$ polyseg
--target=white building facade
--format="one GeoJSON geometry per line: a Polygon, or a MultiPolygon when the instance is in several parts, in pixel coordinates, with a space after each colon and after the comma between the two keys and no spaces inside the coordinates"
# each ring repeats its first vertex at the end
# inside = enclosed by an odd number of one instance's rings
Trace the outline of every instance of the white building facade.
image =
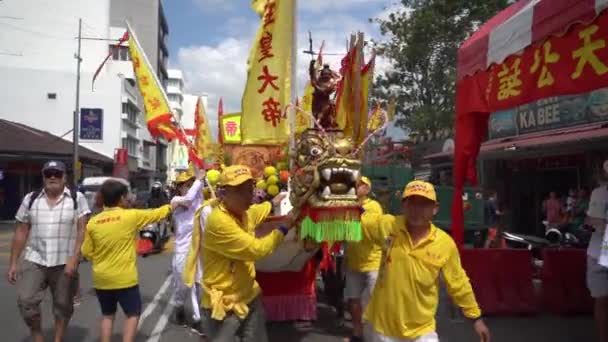
{"type": "MultiPolygon", "coordinates": [[[[81,119],[81,144],[113,159],[116,148],[128,149],[130,177],[136,188],[142,190],[155,178],[159,178],[159,171],[166,172],[166,152],[159,154],[157,141],[150,137],[145,122],[145,112],[142,100],[134,80],[134,75],[126,46],[115,49],[113,55],[100,72],[92,90],[92,80],[94,72],[111,50],[111,46],[125,33],[125,27],[111,27],[111,0],[21,0],[2,3],[3,16],[0,20],[3,25],[0,43],[4,50],[0,57],[0,118],[24,124],[71,140],[76,97],[76,63],[78,20],[82,18],[82,35],[85,39],[81,40],[80,108],[83,115],[81,119]]],[[[144,32],[135,32],[140,36],[144,32]]]]}

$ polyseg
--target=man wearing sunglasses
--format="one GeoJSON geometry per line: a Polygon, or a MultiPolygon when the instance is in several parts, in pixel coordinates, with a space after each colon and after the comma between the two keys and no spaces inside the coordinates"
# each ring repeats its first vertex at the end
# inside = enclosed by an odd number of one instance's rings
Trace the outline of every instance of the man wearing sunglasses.
{"type": "Polygon", "coordinates": [[[66,169],[64,163],[57,161],[48,161],[42,170],[44,188],[42,190],[29,193],[25,197],[16,215],[17,224],[11,250],[10,265],[7,274],[8,281],[12,284],[17,284],[18,305],[23,319],[30,329],[33,341],[38,342],[43,341],[40,304],[44,297],[44,292],[48,286],[51,290],[55,320],[55,341],[62,341],[67,324],[73,314],[73,301],[77,286],[77,272],[86,221],[86,216],[90,213],[86,198],[80,193],[71,191],[66,186],[66,169]],[[22,263],[18,267],[18,262],[24,249],[25,253],[22,263]]]}

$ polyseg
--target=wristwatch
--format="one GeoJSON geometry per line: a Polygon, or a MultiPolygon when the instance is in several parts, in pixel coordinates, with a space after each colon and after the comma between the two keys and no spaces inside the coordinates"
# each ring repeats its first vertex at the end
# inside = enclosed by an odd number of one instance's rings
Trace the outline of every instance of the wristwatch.
{"type": "Polygon", "coordinates": [[[289,229],[283,226],[279,226],[277,229],[285,236],[288,234],[289,229]]]}

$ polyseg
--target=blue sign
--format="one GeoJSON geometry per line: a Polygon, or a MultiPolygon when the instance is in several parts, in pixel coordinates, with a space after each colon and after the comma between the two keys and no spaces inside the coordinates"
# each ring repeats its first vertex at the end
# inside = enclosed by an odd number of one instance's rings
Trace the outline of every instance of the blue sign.
{"type": "Polygon", "coordinates": [[[103,140],[103,109],[99,108],[81,108],[80,113],[80,139],[87,140],[103,140]]]}

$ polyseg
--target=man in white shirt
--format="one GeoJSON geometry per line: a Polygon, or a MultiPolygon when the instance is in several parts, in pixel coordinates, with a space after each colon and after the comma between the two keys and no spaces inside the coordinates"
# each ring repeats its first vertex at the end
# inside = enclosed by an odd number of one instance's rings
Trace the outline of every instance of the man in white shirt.
{"type": "Polygon", "coordinates": [[[62,341],[66,327],[73,313],[73,302],[77,286],[76,274],[79,263],[81,246],[83,242],[86,219],[86,215],[90,213],[86,199],[82,193],[72,191],[66,187],[66,169],[64,163],[57,161],[48,161],[42,169],[44,188],[26,195],[16,215],[17,224],[11,250],[10,265],[7,274],[8,281],[12,284],[17,284],[18,305],[22,316],[29,328],[34,342],[42,342],[40,302],[44,299],[46,287],[50,287],[53,301],[53,311],[55,318],[55,341],[62,341]],[[17,265],[24,248],[25,253],[23,263],[17,265]]]}
{"type": "Polygon", "coordinates": [[[608,182],[601,185],[592,192],[587,213],[587,224],[593,227],[594,231],[588,247],[587,276],[587,284],[591,294],[595,301],[594,311],[600,342],[608,342],[608,268],[601,266],[598,262],[601,251],[608,215],[608,182]]]}

